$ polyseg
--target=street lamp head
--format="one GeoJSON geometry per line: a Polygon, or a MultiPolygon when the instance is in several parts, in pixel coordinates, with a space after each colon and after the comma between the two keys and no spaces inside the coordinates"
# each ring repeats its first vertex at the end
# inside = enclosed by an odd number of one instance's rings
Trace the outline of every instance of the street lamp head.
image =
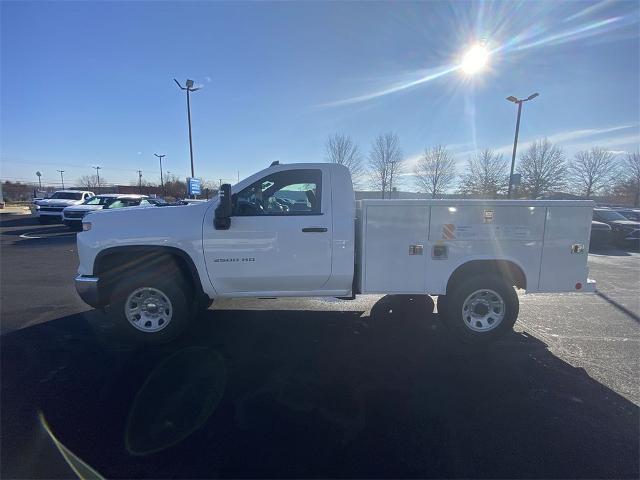
{"type": "Polygon", "coordinates": [[[532,94],[525,100],[531,100],[537,97],[538,95],[539,97],[539,92],[538,94],[537,92],[532,94]]]}
{"type": "Polygon", "coordinates": [[[40,171],[37,171],[36,174],[39,178],[41,175],[42,175],[40,171]]]}
{"type": "Polygon", "coordinates": [[[186,87],[187,89],[191,89],[194,85],[194,81],[190,79],[187,79],[186,83],[186,87]]]}
{"type": "Polygon", "coordinates": [[[518,99],[517,98],[513,96],[510,96],[505,99],[511,102],[516,103],[518,102],[518,99]]]}

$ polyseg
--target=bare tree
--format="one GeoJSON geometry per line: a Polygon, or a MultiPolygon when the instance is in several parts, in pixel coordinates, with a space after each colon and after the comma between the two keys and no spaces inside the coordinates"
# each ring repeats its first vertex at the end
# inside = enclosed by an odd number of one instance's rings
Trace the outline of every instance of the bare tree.
{"type": "Polygon", "coordinates": [[[561,148],[554,145],[546,139],[535,141],[520,157],[519,170],[521,174],[521,187],[524,193],[530,198],[535,199],[546,193],[562,189],[566,184],[566,169],[565,156],[561,148]]]}
{"type": "Polygon", "coordinates": [[[416,178],[416,182],[420,190],[431,195],[432,199],[440,196],[451,186],[456,177],[455,160],[445,146],[439,145],[430,149],[426,149],[416,165],[414,173],[416,178]]]}
{"type": "Polygon", "coordinates": [[[108,183],[104,177],[100,177],[100,185],[98,185],[98,179],[97,175],[93,174],[94,175],[82,175],[78,180],[77,185],[88,190],[93,190],[100,186],[104,186],[108,183]]]}
{"type": "Polygon", "coordinates": [[[382,198],[385,198],[385,192],[391,192],[398,177],[402,173],[403,167],[403,156],[399,143],[399,138],[397,134],[389,132],[390,133],[380,134],[374,139],[370,153],[369,152],[370,181],[373,187],[380,190],[382,194],[382,198]]]}
{"type": "Polygon", "coordinates": [[[633,200],[633,204],[636,208],[640,206],[640,150],[632,153],[628,153],[623,165],[624,173],[623,189],[633,200]]]}
{"type": "Polygon", "coordinates": [[[326,155],[326,161],[338,164],[343,165],[349,169],[354,185],[358,184],[364,172],[362,165],[362,157],[359,148],[349,135],[337,133],[329,137],[325,145],[326,155]]]}
{"type": "Polygon", "coordinates": [[[569,164],[568,169],[571,184],[578,193],[588,198],[602,190],[603,188],[608,187],[615,174],[615,156],[610,152],[598,147],[593,147],[591,150],[578,152],[569,164]]]}
{"type": "Polygon", "coordinates": [[[469,159],[467,163],[467,170],[461,175],[459,191],[464,194],[478,196],[481,198],[495,198],[500,194],[506,193],[508,189],[508,164],[501,154],[496,153],[490,149],[484,149],[476,155],[473,159],[469,159]]]}
{"type": "Polygon", "coordinates": [[[187,195],[187,186],[186,182],[179,179],[176,175],[172,174],[167,174],[165,177],[164,184],[166,192],[167,197],[180,198],[185,198],[187,195]]]}

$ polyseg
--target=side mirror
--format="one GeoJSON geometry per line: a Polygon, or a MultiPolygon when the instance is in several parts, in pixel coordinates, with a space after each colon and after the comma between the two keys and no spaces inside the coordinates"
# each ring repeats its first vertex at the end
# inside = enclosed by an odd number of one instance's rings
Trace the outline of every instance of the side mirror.
{"type": "Polygon", "coordinates": [[[232,208],[231,193],[231,188],[230,184],[224,184],[220,186],[219,197],[219,203],[215,210],[214,219],[214,225],[215,229],[224,230],[230,229],[232,208]]]}

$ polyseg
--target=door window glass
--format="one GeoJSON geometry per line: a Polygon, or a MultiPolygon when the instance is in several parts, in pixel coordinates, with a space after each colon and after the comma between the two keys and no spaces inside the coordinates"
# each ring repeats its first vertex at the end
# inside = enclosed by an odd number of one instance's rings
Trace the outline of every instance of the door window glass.
{"type": "Polygon", "coordinates": [[[309,169],[299,169],[272,173],[242,190],[236,197],[234,216],[287,215],[316,215],[321,214],[321,182],[322,174],[321,170],[309,169]]]}

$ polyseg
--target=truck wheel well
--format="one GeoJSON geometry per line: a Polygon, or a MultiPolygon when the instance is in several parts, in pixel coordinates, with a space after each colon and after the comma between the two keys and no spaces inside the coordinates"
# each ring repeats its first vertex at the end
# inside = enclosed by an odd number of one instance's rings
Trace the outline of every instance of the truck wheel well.
{"type": "Polygon", "coordinates": [[[498,275],[505,279],[508,284],[521,288],[526,289],[526,276],[520,267],[512,261],[506,260],[473,260],[459,266],[451,275],[447,283],[446,291],[449,293],[454,285],[465,279],[470,277],[489,274],[498,275]]]}
{"type": "Polygon", "coordinates": [[[187,254],[178,249],[170,247],[144,247],[133,246],[129,247],[116,247],[102,251],[97,257],[94,264],[94,275],[100,278],[99,293],[102,303],[107,304],[117,282],[123,277],[147,270],[157,270],[159,275],[168,274],[175,274],[175,268],[177,268],[181,276],[187,284],[187,292],[192,292],[198,296],[204,295],[195,265],[187,254]]]}

